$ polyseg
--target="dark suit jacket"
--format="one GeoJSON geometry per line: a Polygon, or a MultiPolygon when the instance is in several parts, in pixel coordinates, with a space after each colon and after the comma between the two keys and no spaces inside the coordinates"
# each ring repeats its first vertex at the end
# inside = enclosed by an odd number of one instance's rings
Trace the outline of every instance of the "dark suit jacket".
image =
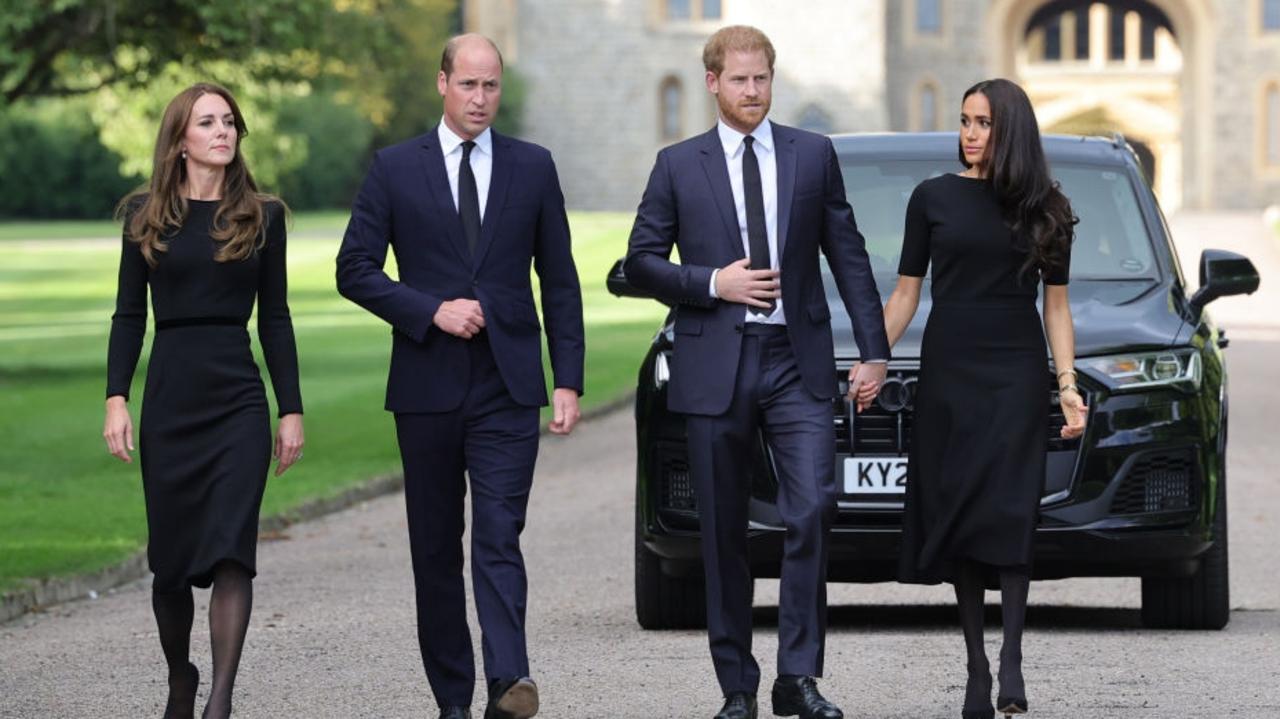
{"type": "MultiPolygon", "coordinates": [[[[716,415],[728,410],[739,360],[745,305],[715,300],[709,294],[711,272],[745,256],[724,151],[715,127],[708,132],[659,151],[632,230],[624,270],[629,284],[676,304],[675,344],[668,398],[670,410],[686,413],[716,415]],[[669,261],[672,246],[678,246],[681,265],[669,261]]],[[[818,399],[832,398],[838,390],[829,312],[820,271],[818,250],[826,254],[841,296],[852,320],[855,337],[863,359],[888,359],[889,351],[880,301],[866,251],[847,199],[835,151],[828,137],[776,124],[772,124],[777,164],[777,232],[781,271],[781,289],[789,336],[805,387],[818,399]]]]}
{"type": "Polygon", "coordinates": [[[548,404],[542,364],[540,326],[531,290],[530,261],[539,275],[543,313],[555,386],[583,391],[584,347],[581,292],[572,254],[563,197],[552,158],[545,148],[494,133],[491,181],[476,256],[471,258],[451,192],[436,129],[424,135],[377,152],[355,203],[337,260],[337,283],[340,293],[390,323],[395,328],[385,408],[393,412],[436,412],[456,409],[464,398],[470,374],[467,340],[447,334],[432,323],[441,302],[459,298],[478,299],[486,319],[486,330],[501,376],[515,401],[528,407],[548,404]],[[391,280],[383,270],[389,244],[394,250],[400,281],[391,280]]]}

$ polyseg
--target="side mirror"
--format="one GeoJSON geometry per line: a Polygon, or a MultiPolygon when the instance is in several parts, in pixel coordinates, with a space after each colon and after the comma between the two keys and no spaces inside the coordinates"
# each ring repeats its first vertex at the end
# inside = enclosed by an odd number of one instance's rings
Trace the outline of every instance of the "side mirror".
{"type": "Polygon", "coordinates": [[[623,270],[624,259],[618,259],[608,273],[606,280],[607,289],[612,294],[619,297],[628,297],[646,299],[656,299],[653,295],[636,288],[629,283],[623,270]]]}
{"type": "Polygon", "coordinates": [[[1191,307],[1198,315],[1206,305],[1220,297],[1252,293],[1258,289],[1260,280],[1257,270],[1251,261],[1245,256],[1225,250],[1207,249],[1201,254],[1199,270],[1200,287],[1190,300],[1191,307]]]}

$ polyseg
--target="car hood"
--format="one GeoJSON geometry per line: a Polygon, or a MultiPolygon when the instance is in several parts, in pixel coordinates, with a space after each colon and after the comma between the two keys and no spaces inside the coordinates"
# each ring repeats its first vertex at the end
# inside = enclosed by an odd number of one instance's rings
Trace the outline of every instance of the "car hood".
{"type": "MultiPolygon", "coordinates": [[[[1073,280],[1069,290],[1075,331],[1076,355],[1080,357],[1167,347],[1174,341],[1183,324],[1169,284],[1146,280],[1073,280]]],[[[836,356],[849,361],[858,356],[849,318],[834,287],[828,287],[828,301],[831,307],[836,356]]],[[[926,282],[919,308],[907,331],[894,348],[894,359],[919,359],[922,336],[932,302],[929,296],[929,283],[926,282]]],[[[892,288],[892,283],[881,280],[881,288],[892,288]]]]}

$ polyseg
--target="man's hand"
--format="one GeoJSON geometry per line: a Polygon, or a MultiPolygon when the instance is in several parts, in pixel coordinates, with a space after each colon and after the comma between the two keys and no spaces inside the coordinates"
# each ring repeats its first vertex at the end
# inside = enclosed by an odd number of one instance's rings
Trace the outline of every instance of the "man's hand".
{"type": "Polygon", "coordinates": [[[553,411],[553,418],[549,425],[549,429],[553,434],[562,435],[569,435],[580,419],[579,398],[577,390],[567,388],[556,388],[553,393],[552,401],[553,411]]]}
{"type": "Polygon", "coordinates": [[[449,334],[465,339],[469,339],[476,335],[485,325],[485,320],[481,306],[478,301],[469,299],[456,299],[441,303],[433,319],[433,323],[443,331],[449,334]]]}
{"type": "Polygon", "coordinates": [[[849,388],[848,395],[851,401],[855,402],[855,413],[860,413],[867,408],[879,393],[887,374],[887,363],[865,363],[857,362],[851,368],[849,374],[849,388]]]}
{"type": "Polygon", "coordinates": [[[718,270],[715,278],[716,294],[719,299],[761,308],[770,307],[770,300],[775,300],[780,297],[779,270],[749,270],[750,261],[744,258],[718,270]]]}

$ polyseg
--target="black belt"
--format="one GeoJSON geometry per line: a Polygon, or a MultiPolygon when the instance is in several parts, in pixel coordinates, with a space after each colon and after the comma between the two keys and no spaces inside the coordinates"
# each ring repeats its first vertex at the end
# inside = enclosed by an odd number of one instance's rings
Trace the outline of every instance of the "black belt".
{"type": "Polygon", "coordinates": [[[780,324],[770,324],[754,322],[745,322],[742,327],[742,333],[747,336],[766,336],[781,335],[786,333],[786,325],[780,324]]]}
{"type": "Polygon", "coordinates": [[[247,327],[248,319],[237,317],[192,317],[190,318],[179,318],[162,320],[156,319],[155,326],[157,331],[183,327],[206,326],[237,326],[242,328],[247,327]]]}

